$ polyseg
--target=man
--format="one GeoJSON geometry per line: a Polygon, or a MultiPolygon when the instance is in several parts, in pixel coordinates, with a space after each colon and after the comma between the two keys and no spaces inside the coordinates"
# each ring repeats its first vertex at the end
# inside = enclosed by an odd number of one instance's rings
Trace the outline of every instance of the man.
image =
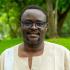
{"type": "Polygon", "coordinates": [[[22,34],[24,38],[24,44],[22,43],[17,45],[13,47],[8,49],[1,54],[0,61],[0,70],[70,70],[70,54],[68,50],[62,46],[60,45],[55,44],[48,42],[44,42],[45,32],[46,34],[47,28],[47,23],[48,25],[46,14],[39,8],[35,6],[31,6],[26,9],[25,10],[22,14],[21,17],[21,26],[22,34]]]}

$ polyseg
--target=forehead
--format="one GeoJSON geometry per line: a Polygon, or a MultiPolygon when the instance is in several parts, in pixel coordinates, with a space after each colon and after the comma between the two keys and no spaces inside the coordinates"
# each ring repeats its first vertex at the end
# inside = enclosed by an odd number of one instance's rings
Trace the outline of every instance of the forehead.
{"type": "Polygon", "coordinates": [[[46,21],[46,16],[41,10],[35,9],[29,9],[25,10],[26,11],[22,14],[21,19],[21,20],[26,19],[32,19],[39,20],[46,21]]]}

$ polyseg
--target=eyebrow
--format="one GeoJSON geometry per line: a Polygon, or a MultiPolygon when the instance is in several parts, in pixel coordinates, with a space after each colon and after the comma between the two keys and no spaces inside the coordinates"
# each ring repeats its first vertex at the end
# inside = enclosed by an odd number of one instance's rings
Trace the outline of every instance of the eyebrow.
{"type": "MultiPolygon", "coordinates": [[[[21,20],[21,22],[26,21],[32,21],[34,20],[28,19],[23,20],[25,19],[21,20]]],[[[40,20],[36,20],[34,21],[41,22],[45,22],[47,21],[40,20]]]]}

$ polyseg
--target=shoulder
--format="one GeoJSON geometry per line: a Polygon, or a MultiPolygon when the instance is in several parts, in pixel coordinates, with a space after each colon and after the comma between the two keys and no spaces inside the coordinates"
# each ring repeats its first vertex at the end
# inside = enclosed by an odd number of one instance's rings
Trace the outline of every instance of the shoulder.
{"type": "Polygon", "coordinates": [[[12,47],[7,49],[3,52],[2,53],[0,56],[0,67],[2,67],[3,69],[4,62],[8,60],[7,59],[9,60],[12,59],[13,55],[14,55],[14,51],[17,51],[14,49],[17,49],[20,44],[13,46],[12,47]]]}
{"type": "Polygon", "coordinates": [[[45,46],[51,49],[52,48],[58,52],[70,53],[68,49],[64,46],[57,44],[45,41],[45,46]]]}
{"type": "Polygon", "coordinates": [[[2,53],[0,57],[2,58],[6,57],[4,56],[8,54],[9,56],[10,52],[11,52],[11,53],[15,51],[15,49],[17,49],[20,44],[16,44],[18,45],[13,46],[10,48],[8,48],[4,51],[2,53]]]}

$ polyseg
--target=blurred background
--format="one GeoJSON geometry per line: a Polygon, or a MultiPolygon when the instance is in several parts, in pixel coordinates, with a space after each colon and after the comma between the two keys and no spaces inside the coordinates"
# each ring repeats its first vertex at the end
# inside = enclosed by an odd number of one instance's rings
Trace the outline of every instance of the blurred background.
{"type": "Polygon", "coordinates": [[[48,41],[62,45],[63,45],[70,50],[70,0],[0,0],[0,53],[4,51],[5,49],[17,44],[21,42],[22,42],[22,37],[20,27],[20,18],[22,10],[29,5],[39,5],[47,14],[48,12],[48,24],[49,22],[48,27],[48,33],[47,31],[45,40],[48,41]]]}

